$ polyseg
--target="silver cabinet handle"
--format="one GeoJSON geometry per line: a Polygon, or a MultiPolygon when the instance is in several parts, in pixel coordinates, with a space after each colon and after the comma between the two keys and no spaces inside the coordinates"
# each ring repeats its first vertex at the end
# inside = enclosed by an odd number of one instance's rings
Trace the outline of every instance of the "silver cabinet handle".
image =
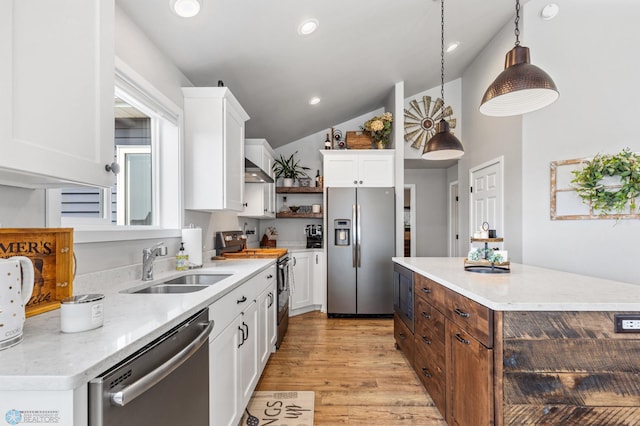
{"type": "Polygon", "coordinates": [[[114,405],[123,406],[131,402],[157,384],[191,358],[208,340],[209,335],[213,329],[214,325],[214,321],[208,321],[204,329],[192,342],[171,358],[154,370],[118,392],[110,394],[110,400],[114,405]]]}
{"type": "Polygon", "coordinates": [[[469,318],[470,316],[470,314],[461,310],[460,308],[456,307],[454,311],[455,313],[461,317],[465,318],[469,318]]]}

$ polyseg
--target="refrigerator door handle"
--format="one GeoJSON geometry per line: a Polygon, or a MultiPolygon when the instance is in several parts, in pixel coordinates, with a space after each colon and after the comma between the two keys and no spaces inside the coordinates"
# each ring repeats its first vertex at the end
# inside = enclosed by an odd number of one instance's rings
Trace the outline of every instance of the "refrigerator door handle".
{"type": "Polygon", "coordinates": [[[357,218],[356,225],[356,236],[357,256],[357,268],[361,267],[361,208],[360,204],[357,204],[356,211],[357,218]]]}
{"type": "MultiPolygon", "coordinates": [[[[357,247],[356,234],[351,236],[352,240],[351,242],[352,246],[352,265],[355,269],[357,266],[358,256],[357,247]]],[[[352,206],[352,230],[354,234],[356,233],[356,221],[357,219],[356,206],[354,203],[352,206]]]]}

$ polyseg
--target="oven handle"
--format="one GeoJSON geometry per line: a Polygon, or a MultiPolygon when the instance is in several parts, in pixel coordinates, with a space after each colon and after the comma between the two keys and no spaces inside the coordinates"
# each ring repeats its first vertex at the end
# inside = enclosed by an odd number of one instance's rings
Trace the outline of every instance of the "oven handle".
{"type": "Polygon", "coordinates": [[[109,393],[110,399],[113,405],[124,406],[134,400],[152,387],[157,384],[179,367],[196,353],[208,340],[209,335],[213,329],[214,321],[208,321],[203,331],[190,343],[174,356],[157,368],[145,376],[139,379],[130,385],[115,393],[109,393]]]}

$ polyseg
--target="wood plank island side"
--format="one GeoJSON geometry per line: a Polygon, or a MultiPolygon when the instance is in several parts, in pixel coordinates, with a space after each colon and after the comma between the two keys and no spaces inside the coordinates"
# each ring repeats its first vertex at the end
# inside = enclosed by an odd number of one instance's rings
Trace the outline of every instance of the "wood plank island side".
{"type": "MultiPolygon", "coordinates": [[[[512,310],[515,305],[494,295],[504,294],[495,287],[510,284],[509,294],[513,297],[514,287],[530,282],[531,274],[541,279],[540,268],[533,269],[516,265],[516,275],[490,281],[490,289],[483,293],[482,284],[487,284],[486,276],[457,273],[456,260],[434,259],[425,260],[396,260],[399,264],[414,266],[415,301],[425,297],[419,291],[429,283],[428,303],[447,317],[449,350],[459,335],[460,341],[473,343],[482,334],[478,331],[488,328],[491,344],[485,344],[484,349],[493,346],[493,355],[484,362],[477,362],[461,352],[457,361],[455,352],[447,350],[446,380],[447,398],[446,417],[450,424],[458,424],[475,416],[477,424],[514,425],[528,424],[598,426],[607,425],[640,425],[640,334],[615,332],[616,314],[640,314],[634,295],[606,299],[608,308],[599,307],[597,301],[587,305],[579,295],[581,308],[557,310],[558,294],[567,295],[566,288],[542,289],[552,299],[537,306],[518,298],[523,308],[512,310]],[[466,394],[471,385],[476,386],[477,394],[490,395],[488,405],[493,413],[481,413],[478,405],[470,403],[466,394]],[[464,298],[476,299],[474,303],[492,306],[492,321],[480,327],[480,315],[466,303],[464,298]],[[478,367],[488,367],[494,371],[484,374],[493,391],[480,392],[483,378],[471,374],[478,367]],[[465,330],[455,329],[454,323],[464,324],[455,312],[455,307],[464,312],[465,330]],[[443,293],[445,301],[435,297],[443,293]],[[466,294],[455,293],[452,287],[466,294]],[[464,363],[477,366],[465,368],[464,363]],[[418,272],[424,270],[428,278],[418,272]],[[461,370],[465,378],[458,377],[461,370]],[[436,277],[432,270],[439,270],[436,277]]],[[[622,283],[580,277],[548,270],[548,279],[553,282],[573,281],[598,294],[606,288],[629,292],[638,292],[622,283]]],[[[417,302],[414,307],[416,330],[414,336],[416,342],[420,341],[418,331],[419,313],[428,311],[417,302]]]]}
{"type": "Polygon", "coordinates": [[[640,424],[640,335],[613,332],[614,315],[622,312],[582,312],[504,312],[502,365],[504,370],[502,377],[495,377],[503,382],[503,408],[504,424],[529,424],[533,422],[541,424],[618,425],[640,424]]]}

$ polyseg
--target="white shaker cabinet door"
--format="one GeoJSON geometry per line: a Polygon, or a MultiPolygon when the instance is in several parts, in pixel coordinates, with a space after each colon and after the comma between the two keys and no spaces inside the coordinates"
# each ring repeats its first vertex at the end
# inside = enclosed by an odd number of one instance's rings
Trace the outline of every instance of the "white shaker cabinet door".
{"type": "Polygon", "coordinates": [[[0,4],[0,88],[0,183],[26,187],[63,186],[64,181],[101,186],[112,186],[113,175],[105,170],[105,165],[113,162],[114,42],[114,0],[28,0],[3,0],[0,4]]]}
{"type": "Polygon", "coordinates": [[[387,155],[362,155],[358,156],[358,178],[359,186],[364,187],[389,187],[394,186],[394,160],[393,151],[385,150],[391,153],[387,155]]]}
{"type": "Polygon", "coordinates": [[[185,209],[209,211],[223,210],[244,211],[244,140],[245,122],[249,117],[227,87],[187,87],[182,89],[184,97],[185,153],[184,179],[185,189],[185,209]]]}
{"type": "Polygon", "coordinates": [[[327,151],[321,150],[324,162],[324,187],[389,187],[394,186],[394,166],[395,150],[361,150],[339,151],[327,151]]]}
{"type": "Polygon", "coordinates": [[[334,155],[324,155],[324,187],[353,187],[358,185],[358,164],[357,159],[354,155],[338,154],[334,155]]]}
{"type": "Polygon", "coordinates": [[[210,342],[209,352],[210,360],[209,371],[210,377],[209,385],[210,409],[210,425],[233,426],[237,425],[241,417],[239,398],[240,375],[238,360],[238,346],[242,340],[241,320],[239,316],[210,342]]]}
{"type": "Polygon", "coordinates": [[[292,311],[310,306],[312,303],[313,292],[312,288],[313,282],[313,278],[311,274],[312,269],[311,260],[313,252],[295,252],[291,253],[292,276],[291,288],[290,307],[292,311]]]}

